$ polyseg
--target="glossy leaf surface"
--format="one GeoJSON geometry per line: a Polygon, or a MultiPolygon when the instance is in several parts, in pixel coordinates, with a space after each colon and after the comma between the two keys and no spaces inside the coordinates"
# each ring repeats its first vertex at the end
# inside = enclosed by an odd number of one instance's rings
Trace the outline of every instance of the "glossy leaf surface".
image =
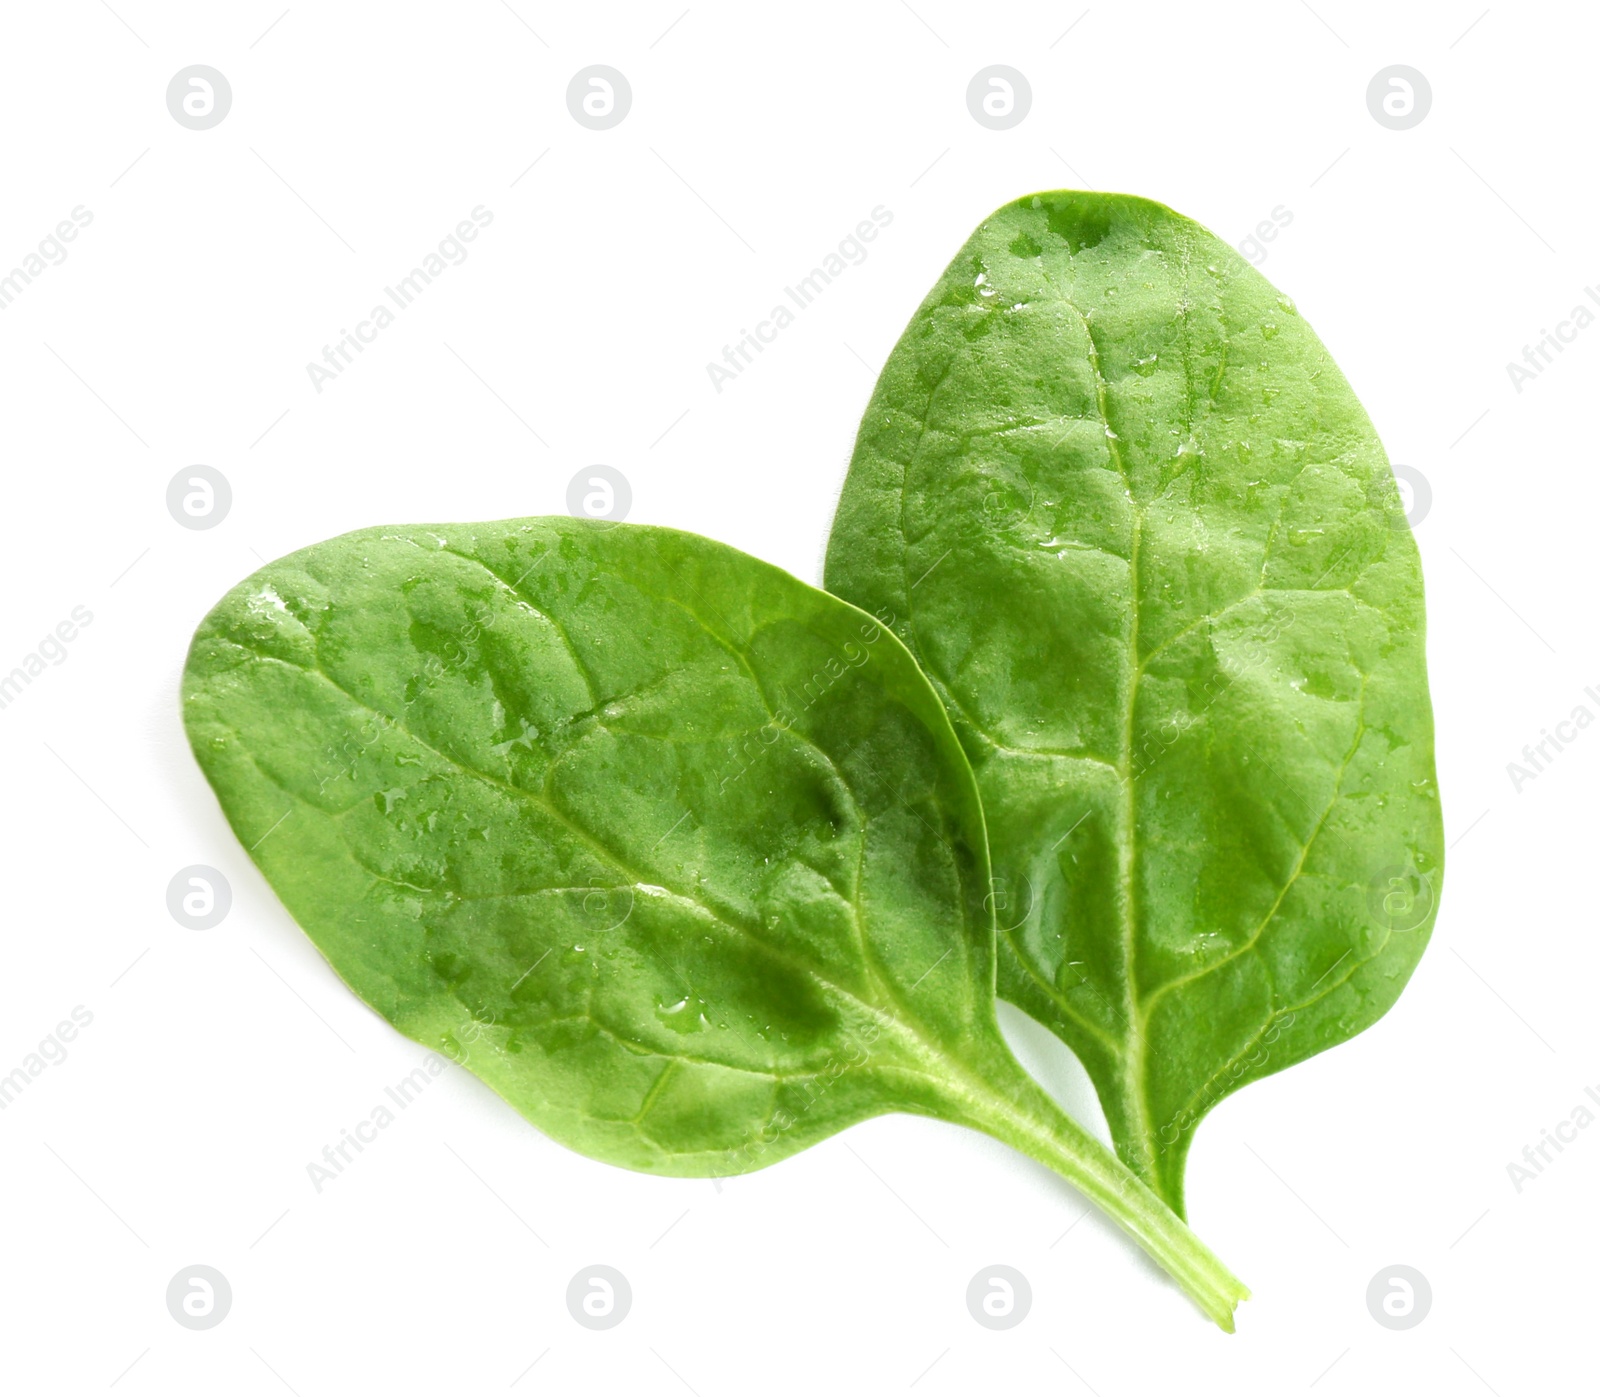
{"type": "Polygon", "coordinates": [[[367,531],[319,545],[265,569],[233,591],[199,631],[185,682],[191,741],[237,832],[290,909],[354,989],[405,1033],[438,1048],[477,1038],[467,1063],[553,1136],[617,1163],[674,1174],[737,1169],[767,1131],[761,1163],[898,1102],[933,1105],[913,1039],[955,1042],[987,1013],[980,991],[990,976],[982,829],[971,779],[936,701],[902,648],[870,618],[726,548],[662,531],[515,520],[505,525],[367,531]],[[915,1027],[903,1042],[880,1033],[894,1014],[915,1027]],[[870,1036],[863,1063],[827,1082],[870,1036]]]}
{"type": "Polygon", "coordinates": [[[1093,1076],[1122,1158],[1181,1212],[1183,1166],[1197,1121],[1230,1090],[1351,1037],[1389,1009],[1418,961],[1433,923],[1443,852],[1426,669],[1421,565],[1382,446],[1353,392],[1292,303],[1210,232],[1158,204],[1128,196],[1057,192],[1021,199],[986,220],[952,262],[893,350],[864,417],[830,542],[825,583],[843,598],[887,613],[942,697],[978,776],[1000,891],[999,993],[1056,1031],[1093,1076]]]}
{"type": "Polygon", "coordinates": [[[904,647],[871,616],[725,546],[668,530],[546,519],[366,530],[314,546],[266,567],[227,595],[197,631],[183,684],[189,740],[234,830],[288,908],[355,992],[404,1033],[463,1062],[550,1136],[604,1161],[665,1174],[727,1174],[766,1165],[858,1120],[898,1109],[982,1128],[1050,1165],[1107,1209],[1227,1328],[1243,1288],[1115,1157],[1065,1117],[1012,1059],[995,1025],[987,853],[976,784],[941,704],[904,647]]]}

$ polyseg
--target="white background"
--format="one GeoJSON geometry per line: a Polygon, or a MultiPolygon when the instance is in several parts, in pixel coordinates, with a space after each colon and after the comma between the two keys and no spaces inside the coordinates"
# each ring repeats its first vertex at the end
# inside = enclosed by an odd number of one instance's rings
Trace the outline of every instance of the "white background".
{"type": "MultiPolygon", "coordinates": [[[[3,271],[82,203],[94,221],[0,316],[6,470],[0,672],[81,604],[95,619],[0,717],[6,883],[0,1074],[13,1068],[78,1004],[94,1022],[0,1117],[2,1375],[7,1390],[58,1393],[621,1392],[1092,1392],[1541,1393],[1590,1385],[1599,1129],[1586,1131],[1519,1195],[1505,1168],[1599,1084],[1593,796],[1600,732],[1592,728],[1518,794],[1505,767],[1600,684],[1594,622],[1596,328],[1518,394],[1504,367],[1600,282],[1592,68],[1600,27],[1585,6],[1355,3],[1021,5],[994,3],[647,4],[215,5],[70,0],[5,9],[3,271]],[[1255,1291],[1230,1339],[1057,1180],[979,1135],[888,1117],[725,1185],[637,1176],[564,1152],[455,1066],[320,1195],[305,1167],[423,1057],[344,990],[235,844],[181,738],[176,684],[191,629],[222,592],[266,559],[359,525],[560,513],[576,471],[603,461],[632,481],[634,518],[705,532],[816,580],[834,499],[877,367],[940,269],[991,208],[1037,188],[1090,186],[1154,196],[1237,242],[1280,204],[1293,214],[1261,268],[1307,314],[1364,400],[1393,457],[1428,477],[1433,506],[1419,524],[1451,866],[1433,944],[1397,1009],[1361,1038],[1224,1101],[1197,1134],[1188,1188],[1194,1227],[1255,1291]],[[748,371],[717,394],[704,367],[879,204],[892,225],[748,371]],[[493,224],[355,364],[318,395],[304,368],[480,203],[493,224]],[[166,911],[166,884],[186,864],[215,864],[233,884],[233,911],[214,931],[185,930],[166,911]],[[633,1311],[608,1333],[579,1328],[563,1300],[571,1276],[602,1261],[631,1279],[633,1311]],[[967,1281],[992,1262],[1021,1269],[1034,1289],[1027,1320],[996,1334],[967,1315],[967,1281]],[[193,1262],[218,1267],[234,1289],[227,1320],[197,1334],[168,1316],[167,1281],[193,1262]],[[1033,109],[1012,131],[983,130],[965,108],[967,81],[995,62],[1029,77],[1033,109]],[[1395,1334],[1368,1315],[1367,1282],[1395,1262],[1421,1269],[1434,1289],[1427,1320],[1395,1334]],[[612,131],[582,129],[566,110],[568,79],[593,62],[626,74],[634,106],[612,131]],[[222,471],[235,498],[220,527],[186,531],[166,511],[167,481],[196,462],[222,471]],[[168,79],[193,62],[224,72],[234,104],[214,130],[188,131],[165,108],[168,79]],[[1426,74],[1434,105],[1414,130],[1388,131],[1366,109],[1368,79],[1395,62],[1426,74]]],[[[1066,1050],[1010,1015],[1013,1036],[1077,1111],[1093,1114],[1066,1050]]]]}

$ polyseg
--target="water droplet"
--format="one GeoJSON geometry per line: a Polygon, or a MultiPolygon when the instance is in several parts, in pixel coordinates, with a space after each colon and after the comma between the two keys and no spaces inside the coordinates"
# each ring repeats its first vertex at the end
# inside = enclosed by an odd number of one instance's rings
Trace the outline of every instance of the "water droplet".
{"type": "Polygon", "coordinates": [[[705,1012],[707,1005],[698,996],[687,994],[673,1003],[661,1003],[656,1006],[657,1017],[665,1027],[682,1034],[696,1033],[711,1026],[705,1012]]]}

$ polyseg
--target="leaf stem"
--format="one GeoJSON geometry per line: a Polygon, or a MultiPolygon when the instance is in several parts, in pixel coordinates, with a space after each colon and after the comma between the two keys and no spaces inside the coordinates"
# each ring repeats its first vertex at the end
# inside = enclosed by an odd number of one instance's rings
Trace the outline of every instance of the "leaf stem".
{"type": "Polygon", "coordinates": [[[1145,1250],[1222,1330],[1234,1333],[1234,1309],[1250,1292],[1166,1204],[1106,1146],[1076,1122],[1013,1060],[1007,1072],[992,1063],[962,1104],[968,1123],[1052,1169],[1098,1206],[1145,1250]],[[1008,1094],[997,1087],[1008,1080],[1013,1088],[1008,1094]]]}

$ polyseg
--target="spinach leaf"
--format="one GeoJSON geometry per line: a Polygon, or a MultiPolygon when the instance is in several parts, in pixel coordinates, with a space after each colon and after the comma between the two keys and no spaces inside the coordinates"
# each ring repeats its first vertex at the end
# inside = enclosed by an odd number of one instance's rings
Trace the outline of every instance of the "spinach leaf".
{"type": "Polygon", "coordinates": [[[1230,1090],[1352,1037],[1390,1008],[1419,959],[1431,929],[1444,856],[1424,652],[1423,594],[1418,556],[1382,446],[1356,397],[1294,305],[1209,231],[1157,204],[1130,196],[1059,192],[1027,197],[993,214],[958,253],[891,353],[865,415],[829,543],[825,585],[862,607],[886,608],[947,706],[980,782],[997,882],[1009,899],[1000,916],[999,991],[1070,1044],[1094,1079],[1121,1157],[1181,1213],[1183,1167],[1197,1121],[1230,1090]]]}
{"type": "Polygon", "coordinates": [[[227,594],[196,632],[183,684],[190,743],[237,835],[286,905],[353,991],[404,1033],[460,1060],[550,1136],[599,1160],[669,1175],[721,1175],[769,1164],[862,1119],[893,1110],[925,1114],[987,1131],[1055,1169],[1116,1218],[1225,1329],[1245,1290],[1115,1155],[1065,1116],[1010,1056],[994,1020],[993,914],[983,817],[973,777],[940,702],[901,643],[874,617],[727,547],[671,530],[540,519],[364,530],[311,547],[266,567],[227,594]]]}

